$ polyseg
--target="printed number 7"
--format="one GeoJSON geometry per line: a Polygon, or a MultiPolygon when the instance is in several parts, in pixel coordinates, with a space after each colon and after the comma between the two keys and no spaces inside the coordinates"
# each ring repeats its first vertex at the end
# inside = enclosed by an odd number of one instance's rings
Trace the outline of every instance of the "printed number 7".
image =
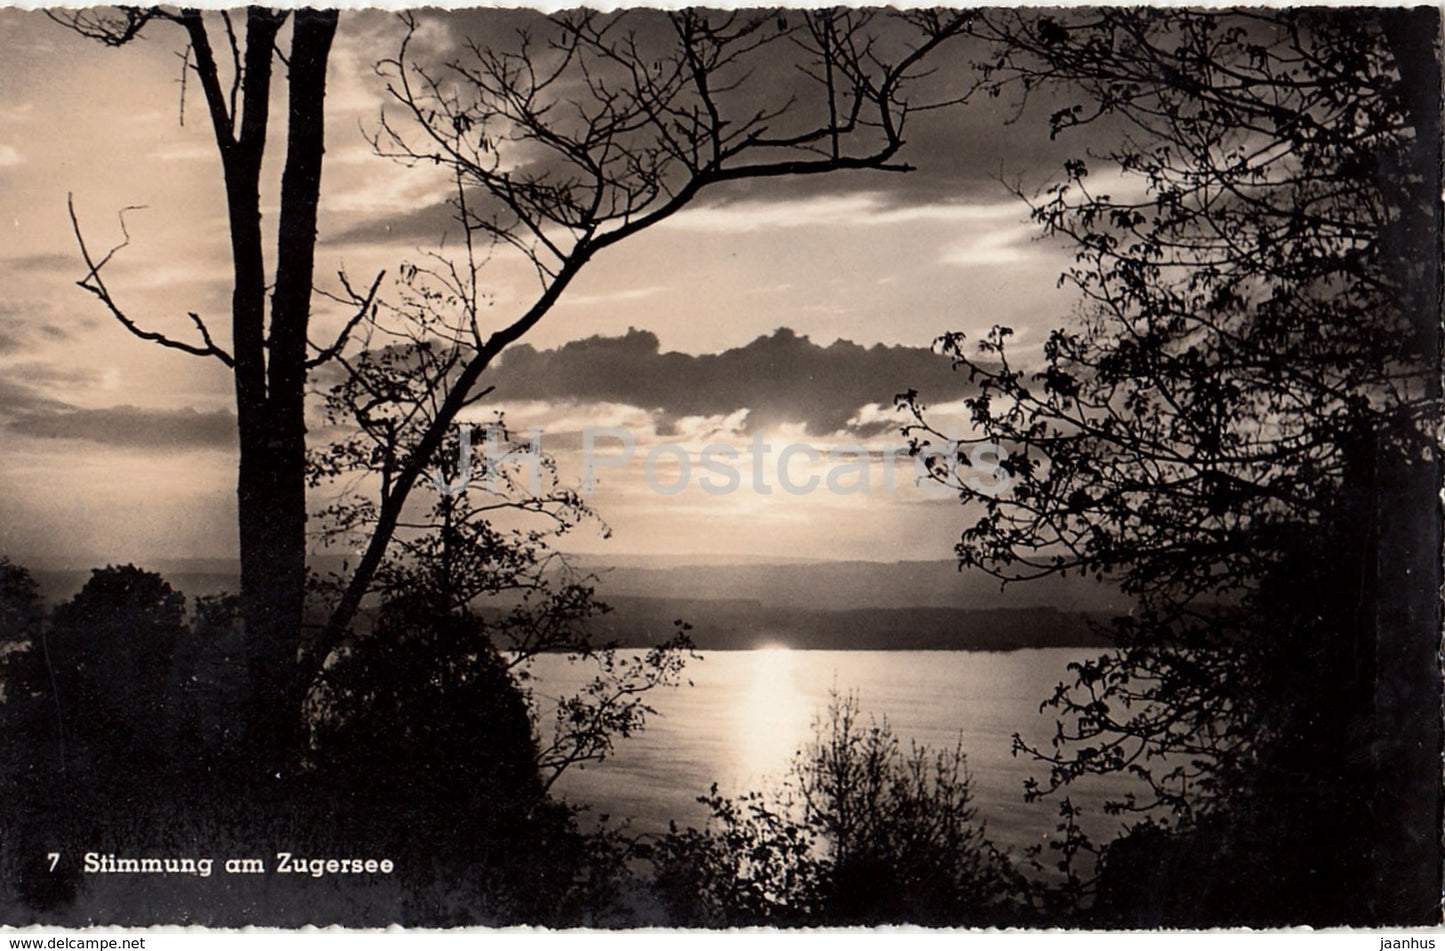
{"type": "Polygon", "coordinates": [[[46,854],[48,859],[49,859],[50,865],[49,871],[53,872],[56,868],[62,853],[56,852],[51,852],[46,854]]]}

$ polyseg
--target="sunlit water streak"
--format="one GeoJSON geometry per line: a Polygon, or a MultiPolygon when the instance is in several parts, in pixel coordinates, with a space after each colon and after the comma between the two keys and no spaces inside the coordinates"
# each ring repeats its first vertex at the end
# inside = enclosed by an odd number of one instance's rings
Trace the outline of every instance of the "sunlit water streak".
{"type": "Polygon", "coordinates": [[[733,712],[733,733],[730,752],[738,775],[758,779],[776,778],[779,771],[808,740],[810,720],[815,714],[815,704],[800,681],[800,669],[807,656],[780,646],[743,652],[746,668],[740,697],[733,712]]]}

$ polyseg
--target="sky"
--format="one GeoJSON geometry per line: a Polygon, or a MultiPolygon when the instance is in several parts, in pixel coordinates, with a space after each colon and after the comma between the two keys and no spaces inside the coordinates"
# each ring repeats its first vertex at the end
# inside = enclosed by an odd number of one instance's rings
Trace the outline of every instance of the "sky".
{"type": "MultiPolygon", "coordinates": [[[[594,432],[591,503],[603,521],[568,536],[567,547],[596,554],[857,559],[947,558],[967,515],[955,500],[916,486],[891,400],[910,386],[943,413],[960,412],[968,381],[928,348],[941,333],[1008,324],[1025,354],[1068,317],[1073,299],[1056,285],[1067,253],[1040,237],[1002,178],[1031,192],[1046,186],[1078,144],[1049,141],[1046,109],[982,98],[910,119],[902,158],[917,171],[766,180],[703,193],[685,212],[598,255],[544,320],[483,379],[496,390],[474,418],[502,409],[514,430],[536,428],[567,484],[583,484],[585,433],[594,432]]],[[[104,272],[113,294],[137,324],[187,341],[195,335],[187,314],[198,313],[224,342],[231,283],[220,165],[195,83],[182,87],[184,39],[172,24],[152,23],[140,41],[112,50],[73,35],[36,11],[0,10],[0,467],[0,553],[35,567],[234,556],[236,439],[230,378],[222,365],[136,340],[75,282],[85,275],[67,211],[68,196],[93,252],[128,241],[104,272]]],[[[373,64],[395,53],[404,29],[394,15],[374,11],[344,13],[330,65],[317,267],[321,287],[336,290],[338,270],[361,283],[385,269],[384,296],[401,266],[457,239],[445,203],[453,184],[434,167],[408,168],[376,155],[368,139],[378,128],[385,92],[373,64]]],[[[456,53],[467,35],[505,44],[529,14],[472,12],[425,17],[416,43],[426,56],[456,53]]],[[[517,263],[499,259],[482,272],[491,312],[502,322],[525,309],[535,289],[517,263]]],[[[929,84],[967,83],[970,48],[961,43],[946,49],[929,84]]],[[[266,220],[273,221],[283,122],[276,120],[267,166],[266,220]]],[[[314,320],[320,338],[344,320],[344,311],[318,295],[314,320]]],[[[793,64],[766,64],[783,83],[793,64]]]]}

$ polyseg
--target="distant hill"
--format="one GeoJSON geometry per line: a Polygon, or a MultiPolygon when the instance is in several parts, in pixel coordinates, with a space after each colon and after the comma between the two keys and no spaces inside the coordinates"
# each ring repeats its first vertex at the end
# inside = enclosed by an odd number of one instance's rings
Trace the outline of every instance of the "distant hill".
{"type": "Polygon", "coordinates": [[[814,650],[1008,650],[1051,647],[1106,647],[1110,642],[1090,627],[1091,615],[1046,607],[990,609],[915,608],[809,609],[764,604],[753,600],[695,600],[654,598],[612,598],[613,611],[593,622],[593,634],[601,641],[615,641],[622,647],[648,646],[672,636],[678,618],[692,625],[690,636],[700,650],[754,649],[771,645],[814,650]]]}
{"type": "MultiPolygon", "coordinates": [[[[960,573],[952,561],[858,562],[677,563],[663,558],[634,557],[614,568],[585,558],[579,566],[598,575],[598,596],[615,610],[597,620],[593,633],[599,641],[616,641],[625,646],[647,646],[671,636],[675,618],[693,624],[692,637],[701,649],[730,650],[780,644],[799,649],[946,650],[1009,650],[1028,647],[1104,646],[1107,642],[1089,627],[1089,618],[1102,618],[1123,609],[1122,598],[1111,588],[1074,579],[1040,581],[999,590],[998,582],[979,573],[960,573]]],[[[141,566],[159,571],[188,598],[238,589],[237,570],[225,561],[189,560],[141,566]]],[[[33,573],[48,604],[72,598],[90,576],[90,570],[41,570],[33,573]]]]}
{"type": "MultiPolygon", "coordinates": [[[[626,555],[605,559],[599,556],[582,556],[572,559],[581,569],[597,574],[599,594],[605,599],[636,597],[688,600],[755,600],[768,605],[813,609],[855,609],[881,607],[936,607],[977,609],[1039,607],[1088,612],[1123,610],[1127,604],[1113,587],[1078,578],[1046,579],[1001,589],[998,581],[979,572],[960,572],[952,559],[893,562],[839,561],[826,562],[773,559],[744,561],[726,556],[702,560],[626,555]]],[[[238,574],[234,563],[218,559],[185,559],[141,564],[143,568],[158,571],[176,588],[191,596],[238,589],[238,574]]],[[[90,576],[88,568],[32,571],[49,602],[70,598],[90,576]]],[[[314,569],[324,572],[340,568],[341,557],[324,556],[312,560],[314,569]]]]}
{"type": "Polygon", "coordinates": [[[890,562],[853,561],[692,564],[670,564],[659,560],[650,565],[636,564],[613,567],[583,559],[580,566],[598,573],[598,591],[605,600],[626,597],[669,598],[682,600],[749,599],[769,605],[825,610],[921,607],[969,609],[1052,607],[1067,611],[1119,611],[1128,605],[1115,588],[1080,578],[1049,578],[1001,589],[999,581],[980,572],[960,572],[953,560],[890,562]]]}

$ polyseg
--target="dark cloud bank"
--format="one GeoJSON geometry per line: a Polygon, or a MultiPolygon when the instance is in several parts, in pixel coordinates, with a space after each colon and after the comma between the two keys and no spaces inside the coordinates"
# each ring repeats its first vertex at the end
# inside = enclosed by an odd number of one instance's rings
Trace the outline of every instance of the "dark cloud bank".
{"type": "Polygon", "coordinates": [[[28,414],[13,421],[8,428],[20,434],[46,438],[77,439],[109,445],[136,448],[163,448],[180,449],[201,448],[228,449],[236,444],[236,422],[234,414],[226,409],[202,413],[191,409],[169,410],[149,410],[127,405],[98,409],[71,409],[47,413],[28,414]]]}
{"type": "MultiPolygon", "coordinates": [[[[926,348],[877,345],[868,348],[843,340],[823,347],[785,327],[743,346],[715,354],[662,353],[657,335],[636,329],[620,337],[596,336],[544,351],[519,343],[487,374],[498,401],[527,400],[580,403],[611,402],[636,406],[657,414],[659,435],[670,435],[679,417],[724,416],[746,408],[748,433],[785,423],[802,423],[814,437],[846,432],[861,438],[896,429],[905,419],[889,411],[885,420],[849,425],[862,407],[873,402],[888,409],[898,393],[913,388],[935,403],[959,398],[973,392],[966,375],[952,371],[950,361],[926,348]]],[[[42,389],[14,379],[0,381],[0,417],[9,417],[5,428],[16,434],[42,438],[81,440],[120,447],[186,449],[229,449],[235,445],[235,415],[230,410],[158,409],[117,406],[95,409],[78,408],[45,394],[42,389]]]]}
{"type": "Polygon", "coordinates": [[[124,405],[93,409],[78,408],[45,394],[41,388],[20,381],[0,379],[0,419],[5,419],[5,429],[19,435],[49,439],[79,440],[112,446],[147,449],[231,449],[236,443],[236,418],[230,410],[198,411],[189,408],[173,409],[147,409],[124,405]]]}
{"type": "Polygon", "coordinates": [[[948,360],[926,348],[876,345],[868,348],[842,340],[823,347],[785,327],[743,346],[716,354],[663,353],[655,333],[633,330],[621,337],[595,336],[543,352],[523,343],[506,351],[500,364],[489,374],[497,400],[533,400],[624,403],[660,413],[659,431],[666,436],[679,417],[725,415],[748,408],[748,431],[782,423],[804,423],[810,435],[826,435],[846,430],[863,437],[896,428],[903,420],[848,426],[861,407],[873,402],[889,408],[898,393],[915,388],[933,403],[954,399],[971,393],[966,374],[954,373],[948,360]]]}

